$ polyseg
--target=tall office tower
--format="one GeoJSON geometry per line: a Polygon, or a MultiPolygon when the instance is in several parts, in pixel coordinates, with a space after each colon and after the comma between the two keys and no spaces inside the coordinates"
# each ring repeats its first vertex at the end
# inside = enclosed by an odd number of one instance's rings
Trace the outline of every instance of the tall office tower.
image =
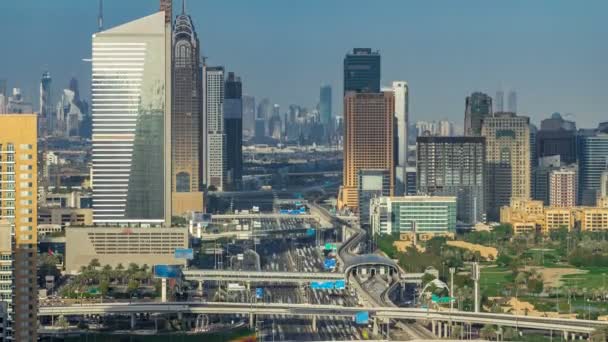
{"type": "Polygon", "coordinates": [[[324,85],[320,87],[319,110],[322,124],[328,127],[333,123],[332,116],[332,89],[330,85],[324,85]]]}
{"type": "Polygon", "coordinates": [[[533,170],[532,181],[534,183],[533,187],[532,198],[536,200],[542,201],[545,205],[549,206],[550,186],[549,180],[551,172],[558,170],[562,167],[562,164],[559,155],[543,157],[539,158],[537,167],[533,170]]]}
{"type": "Polygon", "coordinates": [[[483,118],[492,114],[492,98],[488,95],[481,92],[475,92],[466,98],[465,105],[465,115],[464,132],[465,136],[481,136],[481,127],[483,118]]]}
{"type": "Polygon", "coordinates": [[[577,187],[578,183],[576,167],[566,167],[552,171],[549,176],[549,205],[552,207],[556,207],[571,208],[576,206],[577,192],[577,187]]]}
{"type": "Polygon", "coordinates": [[[569,164],[576,163],[577,159],[576,142],[576,127],[575,122],[564,120],[559,113],[553,113],[550,119],[541,120],[541,128],[538,132],[537,137],[536,149],[538,158],[555,155],[559,155],[563,164],[569,164]]]}
{"type": "Polygon", "coordinates": [[[164,10],[156,13],[93,35],[92,74],[93,161],[92,172],[93,196],[93,223],[101,225],[112,225],[116,224],[150,226],[170,226],[171,212],[171,30],[171,24],[167,23],[164,10]]]}
{"type": "MultiPolygon", "coordinates": [[[[37,114],[7,114],[0,116],[0,163],[4,174],[0,183],[0,193],[2,197],[2,205],[0,209],[0,222],[4,221],[8,223],[14,235],[13,258],[12,279],[7,279],[13,283],[12,310],[12,321],[13,337],[15,341],[37,341],[37,301],[38,297],[37,272],[37,186],[37,114]]],[[[8,247],[5,241],[0,241],[1,249],[6,251],[8,247]]],[[[1,285],[0,290],[5,290],[7,286],[1,285]]],[[[0,281],[8,280],[3,277],[0,281]]]]}
{"type": "Polygon", "coordinates": [[[380,79],[381,72],[380,55],[378,51],[374,52],[369,48],[354,48],[352,53],[348,53],[344,59],[344,95],[350,91],[361,92],[380,93],[380,79]]]}
{"type": "Polygon", "coordinates": [[[446,120],[442,120],[438,122],[437,127],[437,132],[439,136],[449,137],[454,135],[454,124],[451,122],[446,120]]]}
{"type": "Polygon", "coordinates": [[[504,92],[501,90],[500,90],[496,92],[495,103],[495,107],[494,112],[504,112],[504,92]]]}
{"type": "Polygon", "coordinates": [[[511,198],[517,199],[521,198],[526,199],[530,198],[531,185],[530,148],[530,129],[528,117],[518,116],[512,113],[497,113],[485,118],[482,124],[482,136],[486,138],[486,168],[488,183],[487,195],[488,220],[498,220],[500,207],[509,205],[511,198]]]}
{"type": "Polygon", "coordinates": [[[600,125],[597,130],[589,131],[580,131],[578,139],[579,175],[579,200],[582,205],[592,206],[596,205],[600,184],[601,175],[608,167],[608,127],[600,125]]]}
{"type": "Polygon", "coordinates": [[[406,193],[407,181],[407,173],[406,171],[408,159],[407,157],[408,149],[409,107],[409,89],[406,81],[394,81],[390,90],[393,94],[395,103],[394,124],[394,146],[395,184],[394,192],[395,196],[401,196],[406,193]]]}
{"type": "Polygon", "coordinates": [[[608,198],[608,169],[606,169],[606,170],[602,172],[600,179],[600,197],[603,198],[608,198]]]}
{"type": "Polygon", "coordinates": [[[272,114],[272,107],[270,103],[270,99],[265,98],[258,104],[257,117],[257,118],[261,119],[268,120],[271,118],[272,114]]]}
{"type": "Polygon", "coordinates": [[[517,93],[513,90],[512,90],[508,93],[507,106],[507,111],[513,113],[517,113],[517,93]]]}
{"type": "Polygon", "coordinates": [[[390,192],[392,196],[394,189],[394,157],[393,153],[394,139],[394,96],[392,92],[372,93],[364,93],[348,92],[344,99],[344,110],[345,118],[344,141],[343,184],[341,190],[339,207],[345,207],[356,211],[359,207],[359,196],[358,192],[359,184],[359,169],[390,169],[390,192]]]}
{"type": "Polygon", "coordinates": [[[370,206],[370,201],[375,197],[390,196],[390,171],[385,169],[361,169],[358,176],[359,180],[358,190],[359,196],[359,221],[361,226],[365,229],[369,228],[370,206]]]}
{"type": "Polygon", "coordinates": [[[485,162],[486,150],[484,137],[430,137],[417,137],[417,190],[419,194],[425,194],[435,196],[457,196],[457,216],[459,221],[473,225],[479,222],[485,222],[486,208],[486,194],[485,187],[486,183],[485,162]]]}
{"type": "Polygon", "coordinates": [[[243,131],[242,127],[243,123],[242,83],[240,78],[235,76],[234,72],[229,72],[225,84],[224,112],[226,144],[226,181],[228,189],[239,190],[242,188],[242,171],[243,167],[242,144],[243,131]]]}
{"type": "Polygon", "coordinates": [[[39,117],[39,122],[38,120],[39,128],[39,136],[43,136],[46,135],[47,127],[47,120],[52,117],[53,107],[51,87],[52,83],[52,79],[48,71],[43,73],[40,84],[39,117]]]}
{"type": "Polygon", "coordinates": [[[265,120],[261,118],[257,118],[255,121],[255,124],[254,137],[260,139],[265,137],[266,136],[265,132],[266,128],[266,122],[265,120]]]}
{"type": "Polygon", "coordinates": [[[204,75],[205,79],[204,89],[205,93],[204,106],[205,110],[204,115],[206,122],[207,133],[206,156],[206,167],[206,182],[207,187],[213,187],[218,191],[223,191],[224,187],[226,158],[225,155],[224,112],[224,67],[205,67],[204,75]]]}
{"type": "Polygon", "coordinates": [[[537,142],[538,128],[533,124],[529,125],[530,136],[529,140],[530,146],[530,174],[531,178],[530,187],[530,193],[534,195],[535,189],[534,190],[535,183],[534,179],[535,173],[536,168],[537,170],[538,164],[537,148],[536,146],[537,142]]]}
{"type": "Polygon", "coordinates": [[[172,103],[171,122],[172,172],[171,176],[172,182],[172,215],[178,215],[195,211],[203,211],[203,194],[201,190],[201,151],[203,126],[202,121],[202,87],[200,55],[200,43],[191,17],[185,13],[185,9],[182,6],[182,13],[178,15],[174,21],[172,43],[173,56],[172,65],[172,103]]]}
{"type": "Polygon", "coordinates": [[[256,111],[255,96],[244,95],[242,96],[243,108],[243,134],[248,137],[254,137],[255,127],[256,111]]]}

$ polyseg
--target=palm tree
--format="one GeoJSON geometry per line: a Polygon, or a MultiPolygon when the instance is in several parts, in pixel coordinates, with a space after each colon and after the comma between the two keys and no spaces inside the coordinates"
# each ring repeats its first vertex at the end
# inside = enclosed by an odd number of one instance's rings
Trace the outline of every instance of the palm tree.
{"type": "Polygon", "coordinates": [[[496,336],[496,330],[493,325],[487,324],[480,330],[480,333],[481,337],[485,339],[492,340],[492,338],[496,336]]]}

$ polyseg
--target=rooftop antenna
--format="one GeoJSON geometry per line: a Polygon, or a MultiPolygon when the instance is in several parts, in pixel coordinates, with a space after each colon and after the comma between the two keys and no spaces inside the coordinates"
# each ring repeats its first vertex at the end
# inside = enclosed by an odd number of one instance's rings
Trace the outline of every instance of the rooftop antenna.
{"type": "Polygon", "coordinates": [[[185,15],[185,0],[182,0],[182,15],[185,15]]]}
{"type": "Polygon", "coordinates": [[[103,29],[103,0],[99,0],[99,4],[98,23],[98,30],[100,33],[103,29]]]}

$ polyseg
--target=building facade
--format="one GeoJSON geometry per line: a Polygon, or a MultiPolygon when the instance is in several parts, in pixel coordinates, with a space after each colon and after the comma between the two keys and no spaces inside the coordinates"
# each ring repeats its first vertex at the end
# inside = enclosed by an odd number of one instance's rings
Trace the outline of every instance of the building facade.
{"type": "MultiPolygon", "coordinates": [[[[15,341],[37,341],[37,301],[38,297],[37,274],[37,180],[37,114],[7,114],[0,116],[0,186],[0,221],[8,223],[14,236],[13,257],[13,276],[11,280],[13,284],[12,323],[12,333],[15,341]]],[[[5,259],[8,244],[12,244],[10,240],[2,243],[5,259]]],[[[0,285],[0,292],[6,291],[6,285],[0,285]]]]}
{"type": "Polygon", "coordinates": [[[408,140],[409,118],[409,90],[407,82],[403,81],[395,81],[392,85],[392,91],[394,96],[395,106],[395,114],[394,153],[395,175],[395,196],[403,196],[406,192],[407,173],[406,170],[408,162],[408,140]]]}
{"type": "Polygon", "coordinates": [[[488,220],[498,220],[500,207],[508,205],[512,198],[530,199],[531,187],[530,130],[528,117],[518,116],[512,113],[496,113],[483,120],[481,133],[486,140],[486,169],[488,180],[488,187],[487,191],[488,197],[487,206],[488,220]]]}
{"type": "Polygon", "coordinates": [[[361,169],[359,172],[359,186],[358,190],[359,196],[359,221],[361,226],[365,229],[369,229],[370,205],[371,200],[376,197],[390,196],[390,171],[385,169],[361,169]]]}
{"type": "Polygon", "coordinates": [[[243,135],[249,138],[254,137],[255,133],[256,108],[256,102],[254,96],[247,95],[243,95],[242,99],[243,103],[243,135]]]}
{"type": "Polygon", "coordinates": [[[320,118],[322,123],[327,129],[331,126],[333,122],[332,117],[332,89],[330,85],[323,85],[320,89],[319,106],[319,110],[320,118]]]}
{"type": "Polygon", "coordinates": [[[486,181],[485,163],[486,149],[484,137],[417,137],[417,193],[435,196],[455,196],[457,200],[457,220],[469,224],[473,224],[486,221],[486,195],[485,191],[486,181]]]}
{"type": "Polygon", "coordinates": [[[492,98],[488,95],[481,92],[475,92],[466,98],[465,105],[465,113],[464,134],[467,136],[481,136],[481,131],[482,121],[484,117],[492,115],[492,98]]]}
{"type": "Polygon", "coordinates": [[[578,182],[577,171],[575,167],[564,168],[566,167],[549,172],[549,205],[552,207],[556,207],[567,208],[576,206],[576,202],[578,195],[578,182]]]}
{"type": "Polygon", "coordinates": [[[564,120],[559,113],[554,113],[551,118],[541,121],[541,128],[538,132],[536,146],[538,158],[559,155],[562,163],[567,164],[577,163],[576,138],[576,127],[574,122],[570,121],[564,120]]]}
{"type": "Polygon", "coordinates": [[[93,135],[92,172],[94,223],[99,225],[114,224],[153,226],[170,225],[171,211],[171,76],[170,25],[165,26],[165,12],[161,12],[94,34],[92,62],[93,135]]]}
{"type": "Polygon", "coordinates": [[[595,205],[601,188],[600,183],[602,173],[608,169],[608,160],[606,156],[608,156],[608,130],[604,132],[598,129],[593,132],[579,134],[578,141],[579,167],[579,200],[582,205],[595,205]]]}
{"type": "Polygon", "coordinates": [[[240,78],[236,77],[234,73],[229,72],[225,84],[224,115],[224,124],[226,140],[226,188],[233,190],[240,190],[242,186],[243,160],[242,152],[243,132],[243,112],[242,83],[240,78]]]}
{"type": "Polygon", "coordinates": [[[225,145],[226,139],[224,131],[224,67],[212,67],[204,66],[204,89],[205,93],[204,106],[205,110],[204,115],[206,122],[206,130],[207,134],[205,166],[206,174],[206,184],[208,188],[212,187],[219,191],[224,190],[225,170],[226,161],[225,150],[225,145]]]}
{"type": "Polygon", "coordinates": [[[373,52],[371,48],[354,48],[352,52],[347,54],[344,59],[344,94],[351,91],[358,92],[380,93],[380,77],[381,73],[380,64],[380,55],[377,51],[373,52]]]}
{"type": "Polygon", "coordinates": [[[343,180],[339,202],[341,208],[347,207],[352,210],[358,210],[359,169],[390,169],[390,192],[392,196],[394,189],[394,156],[393,152],[394,140],[394,97],[392,92],[374,93],[362,93],[348,92],[344,98],[345,118],[344,145],[343,180]]]}
{"type": "Polygon", "coordinates": [[[371,202],[370,217],[371,230],[376,234],[410,233],[423,234],[444,234],[456,232],[456,198],[451,196],[405,196],[403,197],[379,197],[373,198],[371,202]]]}

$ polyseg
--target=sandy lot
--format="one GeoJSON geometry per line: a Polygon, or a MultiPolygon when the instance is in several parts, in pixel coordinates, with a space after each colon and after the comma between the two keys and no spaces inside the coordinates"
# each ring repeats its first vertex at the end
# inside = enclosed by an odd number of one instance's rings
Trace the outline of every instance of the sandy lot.
{"type": "Polygon", "coordinates": [[[481,256],[486,259],[490,259],[495,260],[497,257],[498,253],[497,249],[493,247],[489,247],[477,244],[475,244],[463,241],[447,241],[447,245],[459,248],[467,249],[473,252],[480,252],[481,256]]]}
{"type": "Polygon", "coordinates": [[[527,272],[534,269],[540,274],[543,280],[545,288],[550,287],[560,287],[562,284],[561,277],[565,275],[576,274],[584,274],[588,272],[587,270],[582,270],[574,268],[550,268],[530,267],[526,267],[527,272]]]}

